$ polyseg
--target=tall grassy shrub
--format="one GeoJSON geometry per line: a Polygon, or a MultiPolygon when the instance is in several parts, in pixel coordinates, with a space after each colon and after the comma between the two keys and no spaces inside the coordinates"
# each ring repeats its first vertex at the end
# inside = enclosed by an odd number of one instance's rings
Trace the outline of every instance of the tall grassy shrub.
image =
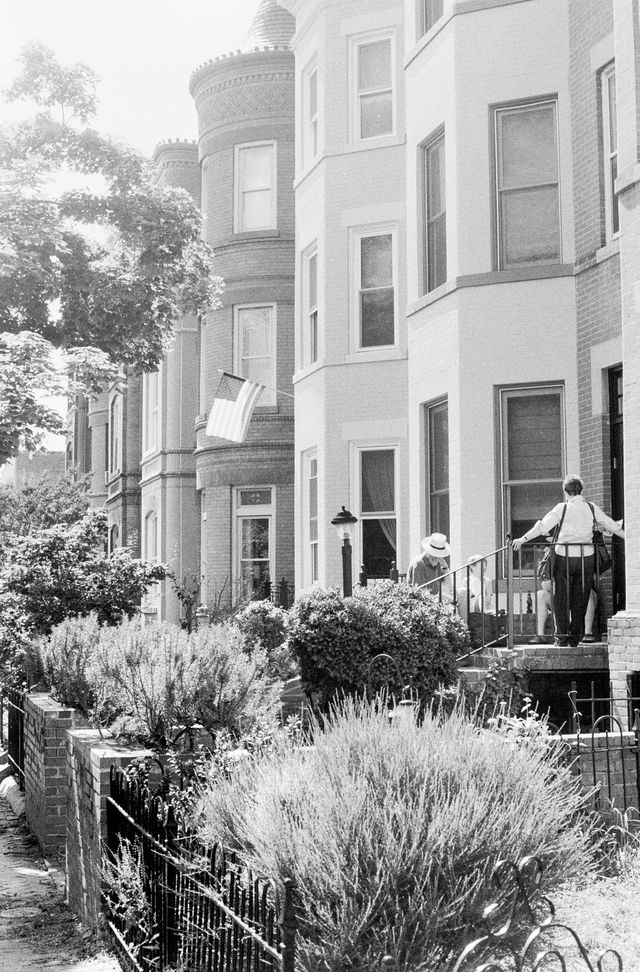
{"type": "Polygon", "coordinates": [[[409,682],[422,700],[429,700],[439,687],[452,685],[457,678],[456,658],[469,648],[468,630],[461,619],[435,597],[414,587],[384,581],[368,587],[356,589],[353,597],[344,599],[338,590],[319,590],[297,600],[290,612],[288,631],[288,644],[298,660],[304,687],[322,708],[340,694],[362,691],[370,680],[374,690],[384,683],[396,694],[409,682]],[[395,667],[371,666],[372,659],[383,652],[395,658],[400,671],[399,679],[395,667]]]}
{"type": "Polygon", "coordinates": [[[300,926],[299,963],[303,972],[366,972],[381,968],[382,956],[391,952],[404,972],[442,972],[464,943],[463,931],[492,899],[491,870],[498,860],[537,853],[546,864],[546,888],[553,888],[560,879],[587,872],[592,864],[592,848],[578,812],[583,803],[577,782],[555,756],[543,736],[523,736],[517,743],[513,734],[481,729],[460,710],[441,720],[429,712],[421,723],[390,724],[385,706],[347,700],[316,730],[313,748],[302,749],[281,740],[270,754],[244,761],[204,791],[200,806],[200,826],[203,838],[235,847],[255,870],[280,882],[292,877],[298,889],[300,926]]]}

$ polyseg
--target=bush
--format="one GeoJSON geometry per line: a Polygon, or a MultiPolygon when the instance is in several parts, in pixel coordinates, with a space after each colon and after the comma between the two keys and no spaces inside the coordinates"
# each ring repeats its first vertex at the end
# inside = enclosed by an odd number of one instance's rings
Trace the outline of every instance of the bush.
{"type": "Polygon", "coordinates": [[[101,627],[95,615],[90,618],[70,620],[52,631],[51,636],[40,645],[40,655],[48,684],[61,702],[78,707],[117,735],[161,751],[170,750],[179,735],[201,726],[213,736],[221,727],[237,734],[262,726],[275,724],[279,710],[281,682],[260,676],[267,662],[257,650],[251,660],[242,652],[242,636],[230,625],[210,626],[190,634],[169,624],[148,624],[138,618],[114,627],[101,627]]]}
{"type": "Polygon", "coordinates": [[[384,581],[356,591],[353,597],[344,599],[337,589],[315,591],[296,602],[290,612],[288,644],[298,661],[304,687],[322,709],[340,693],[362,692],[370,679],[374,689],[383,684],[398,694],[408,681],[421,700],[430,700],[440,685],[449,686],[457,679],[456,658],[469,648],[468,630],[462,621],[434,597],[414,587],[384,581]],[[390,654],[399,665],[400,679],[395,668],[377,664],[371,667],[371,660],[380,653],[390,654]]]}
{"type": "Polygon", "coordinates": [[[578,782],[560,761],[549,738],[482,729],[459,709],[443,720],[428,711],[420,724],[398,720],[390,727],[386,706],[347,700],[326,719],[324,732],[316,728],[313,747],[301,748],[281,740],[268,755],[246,759],[202,792],[200,830],[205,841],[220,841],[237,850],[254,871],[274,878],[280,887],[286,878],[294,879],[299,897],[300,936],[297,957],[302,972],[363,972],[382,967],[383,955],[393,954],[402,972],[437,972],[464,946],[463,929],[478,920],[485,905],[493,900],[492,867],[502,858],[517,860],[527,854],[539,854],[545,866],[545,890],[592,867],[594,849],[578,811],[583,805],[578,782]]]}
{"type": "Polygon", "coordinates": [[[267,600],[252,602],[235,615],[234,622],[245,639],[246,649],[250,656],[256,649],[263,652],[267,659],[267,674],[285,680],[297,674],[297,667],[288,646],[285,642],[287,629],[287,612],[267,600]]]}

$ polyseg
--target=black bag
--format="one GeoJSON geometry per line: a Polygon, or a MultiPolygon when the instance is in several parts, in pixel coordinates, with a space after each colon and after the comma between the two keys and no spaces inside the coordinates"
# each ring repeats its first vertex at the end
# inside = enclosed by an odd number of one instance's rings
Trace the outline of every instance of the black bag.
{"type": "Polygon", "coordinates": [[[555,560],[555,543],[558,537],[566,514],[567,505],[565,502],[561,520],[554,528],[549,538],[550,544],[540,561],[537,570],[537,576],[542,581],[551,581],[553,575],[553,571],[555,560]]]}
{"type": "Polygon", "coordinates": [[[599,575],[610,569],[612,565],[612,560],[608,550],[605,544],[602,532],[598,529],[593,504],[589,503],[593,518],[592,542],[594,547],[595,559],[594,565],[596,574],[599,575]]]}

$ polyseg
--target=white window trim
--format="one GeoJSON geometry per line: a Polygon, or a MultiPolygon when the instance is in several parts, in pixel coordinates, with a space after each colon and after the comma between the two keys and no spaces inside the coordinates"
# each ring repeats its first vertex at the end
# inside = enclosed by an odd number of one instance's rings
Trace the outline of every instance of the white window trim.
{"type": "Polygon", "coordinates": [[[233,312],[234,324],[233,339],[234,373],[240,377],[247,377],[242,372],[242,330],[240,324],[240,312],[244,310],[269,308],[271,312],[270,356],[271,364],[271,387],[265,389],[261,394],[255,408],[277,406],[277,396],[276,392],[278,376],[277,367],[277,304],[269,302],[256,302],[234,305],[233,312]]]}
{"type": "Polygon", "coordinates": [[[143,457],[146,457],[160,450],[160,426],[162,394],[162,365],[154,372],[145,372],[143,376],[143,414],[142,419],[143,457]],[[149,409],[149,388],[150,376],[156,374],[156,403],[153,410],[155,414],[155,441],[150,442],[150,435],[151,413],[149,409]]]}
{"type": "Polygon", "coordinates": [[[301,153],[301,170],[308,168],[320,156],[320,129],[321,107],[321,94],[319,80],[318,61],[316,55],[304,68],[301,73],[300,85],[301,97],[300,113],[301,123],[301,139],[300,143],[301,153]],[[316,113],[313,119],[308,112],[309,104],[310,80],[314,73],[316,74],[316,113]],[[315,140],[316,144],[315,153],[311,149],[311,127],[315,119],[315,140]]]}
{"type": "Polygon", "coordinates": [[[393,27],[357,35],[350,35],[349,40],[349,143],[363,146],[371,143],[373,147],[382,141],[396,138],[398,121],[398,90],[396,74],[397,69],[396,48],[396,32],[393,27]],[[383,40],[390,40],[390,66],[392,121],[391,131],[371,136],[361,137],[360,132],[360,97],[358,87],[358,52],[360,47],[383,40]]]}
{"type": "Polygon", "coordinates": [[[445,196],[444,205],[445,239],[446,241],[447,219],[447,146],[444,127],[442,127],[421,145],[422,155],[421,159],[423,210],[422,216],[423,230],[423,265],[422,269],[423,279],[423,295],[430,294],[448,281],[448,255],[445,248],[445,263],[446,269],[444,281],[431,287],[429,286],[430,266],[429,253],[430,233],[430,224],[434,222],[429,220],[429,170],[428,161],[430,151],[441,141],[444,146],[445,170],[445,196]]]}
{"type": "Polygon", "coordinates": [[[396,566],[404,562],[402,558],[400,525],[401,521],[400,465],[399,461],[400,443],[395,439],[384,439],[366,440],[351,444],[351,482],[355,484],[352,509],[357,511],[358,521],[355,526],[354,545],[354,552],[357,556],[358,562],[355,566],[358,572],[363,561],[363,538],[362,523],[363,519],[377,519],[384,518],[384,514],[379,513],[363,516],[362,511],[361,468],[361,456],[363,452],[392,450],[394,454],[394,487],[395,509],[393,516],[396,522],[396,566]]]}
{"type": "Polygon", "coordinates": [[[109,477],[114,477],[122,472],[123,464],[123,432],[124,428],[123,415],[123,395],[121,391],[117,390],[110,396],[109,407],[109,432],[108,455],[109,459],[108,466],[108,471],[109,477]],[[116,407],[117,428],[114,428],[114,411],[116,407]]]}
{"type": "MultiPolygon", "coordinates": [[[[160,518],[158,512],[154,507],[146,511],[142,523],[142,530],[141,547],[142,559],[152,563],[156,563],[160,561],[161,546],[160,529],[160,518]],[[149,550],[149,524],[152,518],[155,522],[155,552],[152,556],[149,550]]],[[[158,611],[160,607],[161,593],[161,582],[154,582],[147,590],[144,596],[144,606],[149,609],[158,611]]]]}
{"type": "MultiPolygon", "coordinates": [[[[498,270],[509,269],[517,269],[517,267],[554,265],[563,261],[563,241],[560,151],[560,141],[558,100],[555,96],[531,101],[525,101],[512,104],[500,104],[492,106],[493,116],[494,191],[494,214],[493,218],[496,250],[496,265],[498,270]],[[525,109],[530,109],[549,105],[553,105],[555,120],[556,162],[558,198],[558,253],[557,257],[549,260],[537,260],[513,264],[503,265],[502,252],[501,217],[500,158],[501,149],[499,139],[499,129],[498,120],[500,115],[525,109]]],[[[538,186],[549,185],[551,183],[539,183],[538,186]]]]}
{"type": "Polygon", "coordinates": [[[600,86],[602,117],[602,141],[604,185],[605,221],[605,238],[607,243],[619,237],[619,228],[615,233],[613,229],[614,191],[611,176],[611,169],[613,158],[617,160],[618,154],[617,147],[614,153],[611,148],[610,131],[609,95],[608,86],[612,76],[616,82],[615,63],[612,63],[602,70],[600,78],[600,86]]]}
{"type": "Polygon", "coordinates": [[[262,232],[277,229],[277,142],[273,140],[258,141],[238,144],[234,146],[234,233],[251,232],[262,232]],[[241,209],[242,199],[242,190],[240,184],[240,154],[243,149],[254,148],[267,145],[273,147],[272,158],[271,189],[272,196],[271,201],[271,220],[269,224],[261,227],[257,227],[247,230],[242,225],[242,213],[241,209]]]}
{"type": "MultiPolygon", "coordinates": [[[[431,470],[432,449],[431,432],[431,418],[432,412],[445,406],[447,410],[447,419],[449,423],[449,396],[445,395],[437,399],[424,403],[424,432],[423,441],[425,445],[425,460],[424,464],[425,482],[425,519],[428,534],[434,532],[435,527],[432,521],[431,504],[432,496],[436,495],[436,491],[432,488],[433,484],[431,470]]],[[[449,516],[451,516],[451,492],[450,471],[451,467],[450,444],[450,435],[448,445],[449,459],[448,482],[447,494],[449,501],[449,516]]]]}
{"type": "Polygon", "coordinates": [[[301,252],[302,262],[300,304],[301,311],[300,322],[300,357],[299,364],[300,368],[312,367],[321,359],[320,342],[320,265],[318,245],[317,239],[301,252]],[[317,350],[316,357],[312,359],[312,341],[310,291],[309,283],[310,279],[310,262],[314,256],[316,260],[316,302],[314,306],[316,314],[316,344],[317,350]]]}
{"type": "Polygon", "coordinates": [[[418,25],[419,23],[420,38],[430,31],[433,27],[441,21],[444,15],[444,8],[442,14],[431,23],[432,24],[427,25],[426,7],[427,7],[428,0],[419,0],[418,25]]]}
{"type": "MultiPolygon", "coordinates": [[[[499,472],[500,478],[499,487],[500,519],[501,535],[499,541],[499,546],[504,545],[509,527],[507,519],[506,487],[532,481],[528,480],[512,481],[506,478],[507,469],[506,465],[507,447],[505,414],[506,416],[505,401],[511,397],[522,397],[542,394],[559,395],[560,399],[561,448],[562,452],[561,473],[559,477],[535,480],[536,484],[555,483],[562,479],[566,472],[567,447],[566,438],[566,408],[564,384],[558,383],[550,384],[528,384],[502,387],[498,389],[499,395],[498,399],[499,409],[498,421],[499,429],[499,472]]],[[[543,516],[545,511],[540,511],[543,516]]]]}
{"type": "Polygon", "coordinates": [[[314,582],[319,581],[320,573],[320,528],[319,505],[320,499],[318,454],[316,448],[302,453],[302,476],[303,492],[301,505],[303,518],[302,528],[303,544],[303,587],[310,587],[314,582]],[[317,503],[318,535],[315,543],[317,550],[318,576],[315,580],[312,576],[312,542],[310,532],[310,501],[309,488],[311,477],[311,464],[314,460],[316,464],[317,503]]]}
{"type": "Polygon", "coordinates": [[[397,349],[399,340],[399,304],[398,223],[387,223],[373,224],[369,226],[352,227],[350,231],[351,269],[351,307],[350,352],[361,356],[391,349],[397,349]],[[392,264],[394,299],[394,340],[390,344],[362,347],[360,342],[361,334],[360,304],[361,266],[361,242],[363,238],[381,235],[392,235],[392,264]]]}
{"type": "Polygon", "coordinates": [[[276,557],[276,489],[274,484],[248,484],[233,487],[232,557],[232,568],[233,592],[239,592],[241,580],[241,550],[240,546],[242,534],[239,524],[242,519],[262,517],[269,519],[269,576],[272,586],[276,583],[275,569],[276,557]],[[247,490],[266,490],[271,489],[271,504],[249,505],[243,507],[240,502],[240,492],[247,490]]]}

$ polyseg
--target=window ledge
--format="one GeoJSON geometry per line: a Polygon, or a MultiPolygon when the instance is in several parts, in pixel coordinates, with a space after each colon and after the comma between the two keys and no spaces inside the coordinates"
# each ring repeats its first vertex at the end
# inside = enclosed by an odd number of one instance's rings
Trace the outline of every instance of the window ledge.
{"type": "Polygon", "coordinates": [[[596,251],[595,256],[596,262],[599,263],[603,262],[620,253],[620,239],[619,234],[616,234],[602,247],[596,251]]]}
{"type": "Polygon", "coordinates": [[[324,361],[318,360],[310,364],[302,367],[294,374],[293,381],[294,384],[319,371],[324,365],[324,361]]]}
{"type": "Polygon", "coordinates": [[[364,349],[349,353],[344,357],[344,363],[349,364],[364,364],[374,362],[389,360],[401,360],[407,358],[407,352],[397,348],[381,348],[368,350],[364,349]]]}
{"type": "Polygon", "coordinates": [[[349,141],[344,147],[343,154],[349,154],[368,151],[372,149],[401,146],[406,143],[406,139],[396,134],[374,137],[369,139],[353,140],[349,141]]]}
{"type": "Polygon", "coordinates": [[[234,241],[244,241],[265,239],[272,238],[278,238],[280,235],[280,231],[274,227],[275,228],[260,230],[234,232],[230,238],[234,241]]]}
{"type": "Polygon", "coordinates": [[[617,195],[637,184],[640,180],[640,164],[637,163],[629,166],[619,173],[618,177],[615,181],[614,191],[617,195]]]}

